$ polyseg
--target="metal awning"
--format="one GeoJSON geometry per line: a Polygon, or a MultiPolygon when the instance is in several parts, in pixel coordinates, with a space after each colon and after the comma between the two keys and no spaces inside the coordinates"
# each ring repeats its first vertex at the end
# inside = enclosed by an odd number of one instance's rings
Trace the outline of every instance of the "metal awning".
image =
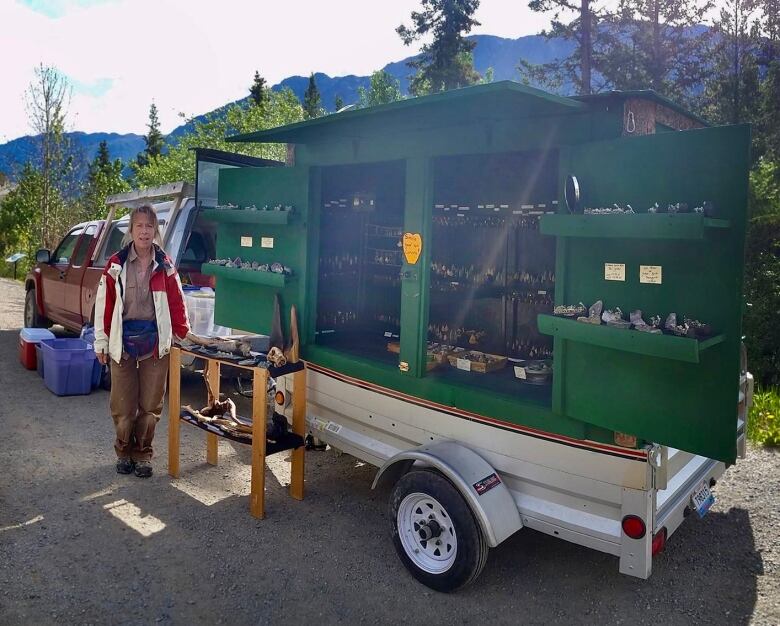
{"type": "Polygon", "coordinates": [[[567,114],[587,110],[587,105],[574,99],[553,94],[511,81],[503,81],[452,90],[431,95],[411,98],[373,107],[345,111],[275,128],[227,137],[228,142],[306,143],[321,140],[330,136],[360,137],[375,132],[380,132],[384,123],[400,121],[410,129],[433,122],[437,125],[454,125],[482,120],[490,121],[495,119],[567,114]]]}

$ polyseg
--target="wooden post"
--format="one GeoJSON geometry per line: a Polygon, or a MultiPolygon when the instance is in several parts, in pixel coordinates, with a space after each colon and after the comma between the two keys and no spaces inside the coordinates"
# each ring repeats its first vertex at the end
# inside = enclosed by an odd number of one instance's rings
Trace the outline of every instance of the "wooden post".
{"type": "Polygon", "coordinates": [[[264,495],[267,407],[268,370],[263,368],[253,368],[253,386],[252,415],[253,420],[252,445],[252,455],[250,505],[250,512],[255,518],[264,519],[264,495]]]}
{"type": "MultiPolygon", "coordinates": [[[[209,393],[207,404],[211,405],[214,402],[219,399],[220,389],[220,364],[218,360],[206,359],[206,375],[209,381],[210,387],[215,396],[213,398],[209,393]]],[[[210,431],[207,435],[207,453],[206,457],[207,463],[216,466],[218,463],[218,436],[210,431]]]]}
{"type": "MultiPolygon", "coordinates": [[[[305,438],[306,392],[306,369],[294,373],[293,378],[294,385],[293,394],[293,432],[305,438]]],[[[302,500],[304,496],[304,469],[305,447],[302,446],[292,451],[290,495],[295,499],[302,500]]]]}
{"type": "Polygon", "coordinates": [[[179,478],[180,426],[180,417],[181,395],[180,388],[181,355],[179,347],[172,347],[169,359],[169,391],[168,395],[169,411],[168,438],[168,474],[175,478],[179,478]]]}

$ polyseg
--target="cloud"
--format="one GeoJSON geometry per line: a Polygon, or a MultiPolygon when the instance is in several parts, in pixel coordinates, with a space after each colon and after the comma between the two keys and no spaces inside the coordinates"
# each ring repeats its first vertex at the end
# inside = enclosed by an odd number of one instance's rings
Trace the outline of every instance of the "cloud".
{"type": "MultiPolygon", "coordinates": [[[[411,12],[420,8],[420,0],[334,0],[325,3],[318,0],[221,0],[217,3],[177,0],[0,0],[0,54],[14,62],[4,64],[0,108],[0,143],[30,132],[22,99],[38,63],[53,65],[70,79],[74,88],[68,116],[73,130],[145,133],[151,101],[156,103],[163,132],[169,132],[181,122],[179,111],[195,116],[247,95],[256,69],[271,85],[290,75],[321,71],[334,76],[349,74],[364,75],[417,52],[417,47],[404,47],[394,28],[410,21],[411,12]]],[[[530,24],[519,17],[529,12],[523,3],[485,2],[476,17],[484,23],[476,32],[520,36],[530,24]],[[496,4],[513,7],[497,12],[496,4]]]]}

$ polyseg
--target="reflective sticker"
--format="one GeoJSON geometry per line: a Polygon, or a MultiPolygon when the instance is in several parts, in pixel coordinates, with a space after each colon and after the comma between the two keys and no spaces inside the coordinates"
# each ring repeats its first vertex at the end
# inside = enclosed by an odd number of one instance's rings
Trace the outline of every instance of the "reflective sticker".
{"type": "Polygon", "coordinates": [[[493,473],[473,484],[473,486],[478,495],[482,495],[497,486],[502,482],[496,473],[493,473]]]}

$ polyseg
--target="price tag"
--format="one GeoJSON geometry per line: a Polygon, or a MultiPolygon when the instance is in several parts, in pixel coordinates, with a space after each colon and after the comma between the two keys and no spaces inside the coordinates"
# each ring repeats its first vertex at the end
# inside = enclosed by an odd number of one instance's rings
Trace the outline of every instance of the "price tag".
{"type": "Polygon", "coordinates": [[[658,266],[640,265],[640,283],[651,284],[662,284],[662,266],[658,266]]]}
{"type": "Polygon", "coordinates": [[[471,371],[471,360],[458,358],[456,361],[456,368],[465,371],[471,371]]]}
{"type": "Polygon", "coordinates": [[[272,237],[261,237],[261,247],[264,248],[273,248],[274,246],[274,238],[272,237]]]}
{"type": "Polygon", "coordinates": [[[240,246],[243,247],[249,247],[251,248],[253,244],[253,237],[241,236],[240,239],[240,246]]]}
{"type": "Polygon", "coordinates": [[[625,281],[625,264],[613,263],[604,263],[604,279],[611,281],[625,281]]]}

